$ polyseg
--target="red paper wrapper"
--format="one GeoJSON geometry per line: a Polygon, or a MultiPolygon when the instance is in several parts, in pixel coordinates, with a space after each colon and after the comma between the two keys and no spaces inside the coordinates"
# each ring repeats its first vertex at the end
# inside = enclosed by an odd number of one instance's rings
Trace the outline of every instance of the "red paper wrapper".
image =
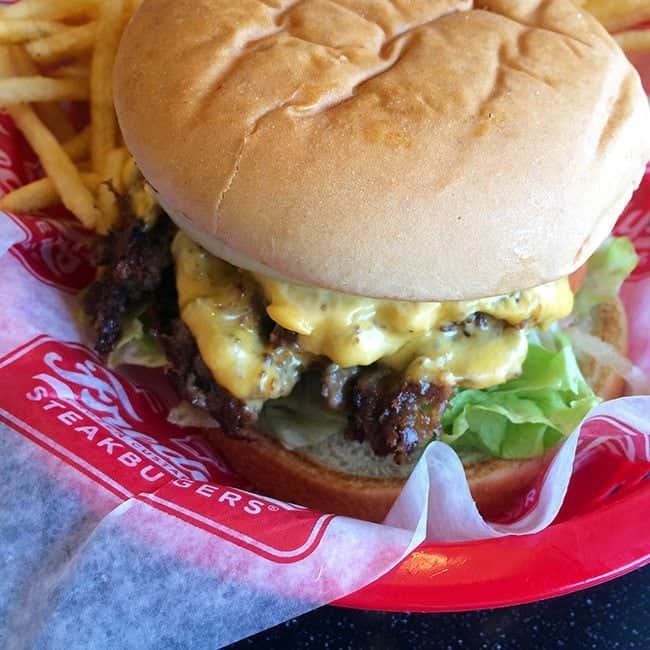
{"type": "MultiPolygon", "coordinates": [[[[0,637],[39,647],[218,647],[358,590],[387,572],[422,543],[465,543],[464,556],[506,535],[525,535],[547,529],[565,504],[560,518],[576,522],[625,481],[638,483],[650,469],[650,398],[636,396],[601,404],[565,443],[548,470],[506,523],[489,525],[480,516],[471,499],[460,462],[449,446],[431,443],[383,526],[320,513],[252,493],[236,478],[206,444],[200,432],[167,423],[168,393],[158,373],[147,373],[135,380],[108,370],[86,345],[75,321],[76,293],[93,278],[89,235],[62,212],[23,217],[4,215],[0,223],[0,242],[3,309],[0,318],[0,422],[4,447],[0,460],[0,538],[5,556],[0,593],[0,637]]],[[[642,259],[622,293],[631,320],[631,358],[642,369],[650,372],[650,175],[617,225],[617,232],[632,238],[642,259]]],[[[5,192],[39,175],[38,165],[10,122],[0,121],[0,189],[5,192]]],[[[432,586],[446,573],[461,583],[473,575],[447,562],[435,564],[435,551],[428,551],[432,586]]],[[[638,546],[632,566],[643,562],[650,549],[645,537],[627,541],[638,546]]],[[[454,610],[469,606],[451,594],[447,601],[454,610]]],[[[485,605],[509,601],[502,593],[485,605]]],[[[430,609],[445,608],[438,601],[430,609]]]]}

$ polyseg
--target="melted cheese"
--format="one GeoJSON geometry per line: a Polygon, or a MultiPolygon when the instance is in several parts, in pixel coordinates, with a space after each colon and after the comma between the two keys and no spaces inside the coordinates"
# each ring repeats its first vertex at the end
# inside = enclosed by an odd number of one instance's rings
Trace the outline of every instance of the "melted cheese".
{"type": "Polygon", "coordinates": [[[502,328],[496,324],[484,330],[478,330],[469,337],[461,331],[447,333],[432,331],[405,344],[397,353],[383,359],[383,363],[404,373],[408,378],[440,384],[457,385],[474,388],[484,388],[502,383],[519,373],[527,352],[527,339],[524,331],[512,327],[502,328]]]}
{"type": "Polygon", "coordinates": [[[268,302],[267,312],[273,320],[288,329],[299,333],[299,344],[313,354],[326,356],[342,367],[370,364],[380,360],[414,378],[444,381],[469,387],[481,388],[503,382],[519,372],[527,351],[526,336],[520,329],[491,326],[466,338],[462,331],[442,332],[442,326],[461,322],[478,312],[487,314],[498,320],[518,326],[525,323],[546,328],[553,322],[568,315],[573,307],[573,297],[566,279],[508,295],[459,302],[409,302],[371,299],[287,283],[255,274],[268,302]]]}
{"type": "Polygon", "coordinates": [[[501,383],[519,372],[527,351],[525,330],[503,324],[545,327],[572,312],[573,298],[566,279],[509,295],[458,302],[409,302],[372,299],[288,283],[257,274],[247,273],[209,255],[180,232],[173,245],[182,318],[196,338],[202,355],[218,382],[242,399],[262,399],[283,394],[293,386],[300,370],[310,355],[325,356],[342,367],[371,364],[379,360],[412,378],[479,388],[501,383]],[[282,347],[275,351],[266,344],[260,332],[261,320],[255,306],[255,294],[261,290],[267,303],[267,313],[277,324],[297,333],[300,348],[307,357],[282,347]],[[478,311],[491,316],[489,327],[477,328],[469,337],[459,328],[442,332],[443,326],[464,321],[478,311]]]}
{"type": "Polygon", "coordinates": [[[176,263],[176,279],[181,317],[194,336],[203,359],[218,383],[237,397],[246,401],[272,399],[289,394],[297,381],[306,358],[296,345],[277,347],[269,346],[262,335],[261,314],[255,303],[256,289],[252,278],[226,263],[210,255],[194,243],[180,231],[173,242],[172,250],[176,263]]]}

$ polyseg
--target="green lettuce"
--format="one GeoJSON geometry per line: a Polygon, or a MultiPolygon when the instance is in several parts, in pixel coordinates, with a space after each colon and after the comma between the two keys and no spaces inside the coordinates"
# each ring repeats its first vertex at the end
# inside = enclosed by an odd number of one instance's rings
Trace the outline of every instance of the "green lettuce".
{"type": "Polygon", "coordinates": [[[556,334],[556,350],[531,343],[519,377],[498,386],[482,390],[460,389],[442,416],[442,440],[460,451],[473,451],[482,452],[494,457],[513,459],[539,456],[569,434],[599,401],[582,376],[567,336],[556,334]]]}
{"type": "Polygon", "coordinates": [[[330,409],[320,395],[317,377],[308,376],[302,379],[288,397],[267,401],[264,405],[261,415],[262,422],[278,439],[284,447],[291,450],[316,444],[338,433],[342,433],[347,425],[347,417],[344,413],[330,409]]]}
{"type": "Polygon", "coordinates": [[[574,312],[579,319],[588,316],[593,307],[610,302],[616,297],[624,281],[638,263],[638,258],[633,245],[627,237],[609,237],[591,257],[587,262],[588,272],[583,285],[576,295],[574,312]]]}
{"type": "Polygon", "coordinates": [[[143,305],[126,316],[123,322],[121,336],[112,352],[108,355],[108,365],[112,368],[125,364],[136,365],[153,368],[165,366],[167,362],[166,356],[162,347],[158,341],[151,333],[145,317],[147,305],[143,305]]]}

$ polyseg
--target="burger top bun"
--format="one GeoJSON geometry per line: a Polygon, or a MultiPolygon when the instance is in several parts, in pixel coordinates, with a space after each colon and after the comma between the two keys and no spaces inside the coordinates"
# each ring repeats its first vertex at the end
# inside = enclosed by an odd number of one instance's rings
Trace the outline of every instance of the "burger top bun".
{"type": "Polygon", "coordinates": [[[238,265],[298,282],[366,296],[412,300],[451,300],[496,295],[554,280],[577,269],[606,236],[640,180],[650,149],[650,112],[638,76],[617,45],[595,19],[568,0],[145,0],[124,35],[115,66],[114,88],[117,111],[126,144],[170,215],[208,250],[238,265]]]}

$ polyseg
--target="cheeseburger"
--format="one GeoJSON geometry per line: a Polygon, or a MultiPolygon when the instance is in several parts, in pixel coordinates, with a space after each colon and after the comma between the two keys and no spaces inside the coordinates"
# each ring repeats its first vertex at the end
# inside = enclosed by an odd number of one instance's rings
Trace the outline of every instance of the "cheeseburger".
{"type": "Polygon", "coordinates": [[[609,237],[614,223],[640,181],[650,154],[650,111],[637,74],[606,30],[570,0],[272,0],[145,0],[124,34],[114,72],[114,96],[123,137],[135,161],[128,195],[120,197],[124,221],[99,245],[100,276],[85,294],[84,307],[96,330],[96,348],[112,362],[165,367],[182,401],[171,417],[182,424],[209,423],[209,440],[234,469],[264,493],[320,509],[377,520],[382,520],[426,445],[437,439],[453,446],[461,457],[473,496],[484,515],[497,514],[527,490],[562,441],[599,400],[619,393],[627,324],[615,293],[637,261],[629,241],[609,237]]]}

